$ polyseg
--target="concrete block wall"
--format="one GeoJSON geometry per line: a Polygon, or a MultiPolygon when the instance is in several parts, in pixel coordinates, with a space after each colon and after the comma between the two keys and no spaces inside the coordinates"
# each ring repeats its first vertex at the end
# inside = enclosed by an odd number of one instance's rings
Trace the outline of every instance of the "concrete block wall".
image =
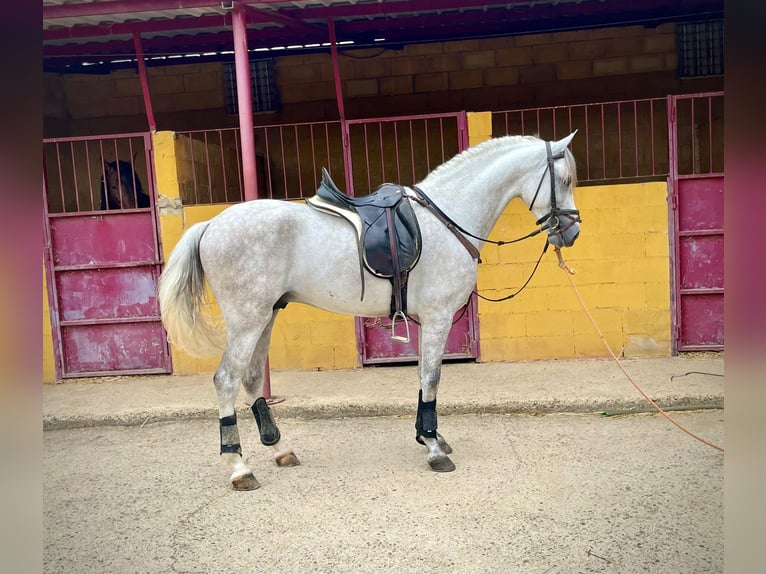
{"type": "MultiPolygon", "coordinates": [[[[678,79],[675,24],[665,24],[652,28],[636,26],[537,34],[511,37],[411,45],[398,50],[378,48],[342,50],[339,61],[347,117],[372,117],[462,110],[498,110],[593,101],[664,96],[668,94],[722,90],[724,78],[678,79]]],[[[118,70],[106,75],[67,74],[60,76],[47,73],[45,137],[145,130],[147,126],[138,73],[134,70],[118,70]]],[[[222,64],[198,63],[148,68],[148,80],[158,129],[186,130],[238,126],[237,116],[225,114],[222,64]]],[[[274,68],[282,109],[272,113],[256,114],[255,123],[261,125],[289,122],[335,120],[338,116],[330,53],[277,55],[274,68]]]]}
{"type": "MultiPolygon", "coordinates": [[[[576,270],[573,281],[612,350],[630,356],[669,355],[671,350],[671,327],[667,187],[664,182],[586,187],[576,188],[575,199],[583,220],[580,237],[573,247],[562,250],[565,261],[576,270]]],[[[479,301],[482,361],[526,360],[554,358],[601,357],[609,355],[561,270],[553,250],[549,249],[528,287],[512,300],[500,303],[479,301]]],[[[486,245],[483,249],[478,281],[479,292],[487,297],[496,298],[515,292],[529,276],[542,249],[544,240],[539,238],[504,246],[486,245]]],[[[512,201],[489,238],[508,240],[522,235],[534,228],[534,220],[521,201],[512,201]]]]}

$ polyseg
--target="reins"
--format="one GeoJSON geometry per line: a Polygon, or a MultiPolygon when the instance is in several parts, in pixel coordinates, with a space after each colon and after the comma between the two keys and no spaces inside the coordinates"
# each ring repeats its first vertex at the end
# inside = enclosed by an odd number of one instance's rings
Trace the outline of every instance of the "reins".
{"type": "MultiPolygon", "coordinates": [[[[470,253],[474,259],[481,263],[478,249],[465,238],[467,236],[482,242],[500,246],[516,243],[535,236],[544,231],[551,229],[559,234],[581,220],[579,216],[579,210],[573,209],[558,209],[555,190],[554,165],[555,160],[565,158],[565,149],[553,156],[550,143],[546,140],[547,165],[541,177],[529,207],[531,211],[542,187],[546,173],[549,173],[550,187],[550,211],[545,215],[536,221],[537,229],[521,237],[511,240],[492,240],[475,235],[458,224],[441,210],[428,196],[423,190],[416,186],[411,186],[415,194],[414,199],[429,210],[457,237],[470,253]],[[566,217],[572,221],[563,230],[560,226],[560,216],[566,217]]],[[[509,300],[517,296],[529,284],[549,246],[547,239],[541,253],[529,277],[515,293],[496,299],[486,297],[474,290],[475,294],[482,299],[491,302],[501,302],[509,300]]]]}

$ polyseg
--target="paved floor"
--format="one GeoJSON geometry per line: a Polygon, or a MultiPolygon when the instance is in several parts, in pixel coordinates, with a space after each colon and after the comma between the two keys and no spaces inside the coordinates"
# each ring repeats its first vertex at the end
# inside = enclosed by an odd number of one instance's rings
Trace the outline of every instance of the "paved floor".
{"type": "MultiPolygon", "coordinates": [[[[717,573],[723,571],[723,455],[680,432],[658,415],[604,417],[596,414],[506,415],[444,415],[439,427],[452,445],[456,472],[444,474],[428,470],[424,449],[414,441],[414,416],[281,420],[280,429],[302,460],[302,466],[278,469],[261,446],[253,420],[240,421],[244,450],[262,488],[248,492],[233,492],[228,485],[228,469],[218,458],[218,429],[215,421],[184,421],[55,430],[44,433],[43,471],[44,505],[43,570],[47,573],[210,573],[254,571],[266,574],[407,573],[503,574],[514,573],[717,573]]],[[[720,445],[724,442],[722,409],[675,413],[681,423],[720,445]]]]}

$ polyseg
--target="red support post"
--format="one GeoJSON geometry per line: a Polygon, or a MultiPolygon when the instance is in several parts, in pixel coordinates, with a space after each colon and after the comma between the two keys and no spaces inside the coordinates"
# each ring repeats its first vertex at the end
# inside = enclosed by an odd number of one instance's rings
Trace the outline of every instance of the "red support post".
{"type": "Polygon", "coordinates": [[[354,195],[350,145],[349,138],[349,131],[346,121],[339,68],[338,58],[337,43],[333,18],[328,18],[327,22],[329,31],[330,46],[337,103],[340,120],[342,137],[344,166],[346,189],[346,193],[354,195]]]}
{"type": "Polygon", "coordinates": [[[258,195],[255,161],[255,145],[254,136],[248,48],[247,42],[245,9],[242,4],[234,3],[232,13],[233,37],[234,45],[240,132],[244,191],[244,197],[245,201],[257,199],[258,195]]]}
{"type": "MultiPolygon", "coordinates": [[[[232,20],[239,117],[244,195],[244,201],[254,200],[258,198],[258,193],[255,158],[255,144],[253,118],[248,46],[247,41],[245,5],[238,3],[233,3],[232,20]]],[[[271,393],[269,360],[267,356],[264,372],[263,395],[267,402],[271,404],[285,400],[272,397],[271,393]]]]}
{"type": "Polygon", "coordinates": [[[138,69],[146,112],[150,132],[156,132],[156,122],[154,116],[149,89],[145,63],[139,32],[133,32],[133,42],[137,59],[138,69]]]}

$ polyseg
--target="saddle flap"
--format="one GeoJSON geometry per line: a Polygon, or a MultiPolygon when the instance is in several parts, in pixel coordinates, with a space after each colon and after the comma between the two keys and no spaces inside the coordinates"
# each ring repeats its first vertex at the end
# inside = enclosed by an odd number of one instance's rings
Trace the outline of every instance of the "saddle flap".
{"type": "Polygon", "coordinates": [[[419,226],[413,209],[408,198],[400,198],[399,202],[391,209],[392,213],[390,219],[393,224],[393,230],[389,224],[389,220],[386,216],[386,210],[372,207],[368,208],[361,208],[363,225],[364,264],[367,269],[373,274],[379,277],[390,278],[397,272],[408,272],[416,265],[419,259],[421,250],[421,238],[419,226]],[[393,257],[398,258],[395,266],[393,257]]]}

